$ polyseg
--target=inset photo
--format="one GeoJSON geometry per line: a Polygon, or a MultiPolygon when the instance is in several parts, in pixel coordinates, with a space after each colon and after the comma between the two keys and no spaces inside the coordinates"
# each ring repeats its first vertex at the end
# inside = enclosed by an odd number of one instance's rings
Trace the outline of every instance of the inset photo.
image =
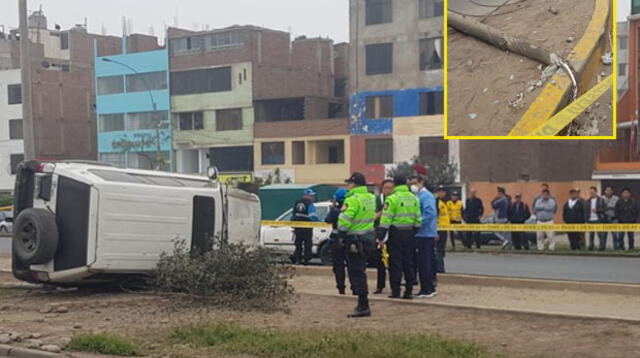
{"type": "Polygon", "coordinates": [[[449,139],[615,139],[615,101],[616,67],[615,45],[616,31],[615,0],[448,0],[446,36],[447,50],[447,109],[445,137],[449,139]]]}

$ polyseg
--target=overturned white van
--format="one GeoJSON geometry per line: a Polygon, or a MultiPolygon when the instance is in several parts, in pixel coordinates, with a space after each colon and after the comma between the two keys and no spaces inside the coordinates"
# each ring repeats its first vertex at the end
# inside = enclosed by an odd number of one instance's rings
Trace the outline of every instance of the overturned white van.
{"type": "Polygon", "coordinates": [[[132,275],[146,274],[153,271],[162,252],[171,253],[175,240],[184,240],[192,250],[207,250],[212,248],[214,238],[257,246],[259,242],[260,218],[260,204],[258,196],[217,183],[214,173],[211,178],[153,171],[116,168],[106,164],[89,162],[53,162],[25,161],[18,165],[15,186],[14,215],[15,219],[12,246],[14,276],[23,281],[72,285],[118,279],[132,275]]]}

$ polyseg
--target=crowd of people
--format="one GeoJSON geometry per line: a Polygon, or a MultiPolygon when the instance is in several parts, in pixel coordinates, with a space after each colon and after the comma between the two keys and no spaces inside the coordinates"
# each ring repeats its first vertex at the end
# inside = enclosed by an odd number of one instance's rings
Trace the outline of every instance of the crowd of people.
{"type": "MultiPolygon", "coordinates": [[[[331,246],[333,269],[339,294],[346,294],[346,277],[350,280],[352,293],[358,297],[358,306],[348,317],[362,317],[371,315],[368,301],[367,266],[374,266],[378,273],[375,294],[383,294],[389,274],[390,299],[432,298],[437,294],[438,273],[444,273],[446,249],[448,238],[454,250],[458,241],[467,249],[481,246],[480,233],[437,230],[449,224],[481,223],[484,213],[484,205],[474,189],[470,189],[468,198],[463,204],[459,192],[440,187],[433,193],[425,187],[427,169],[417,164],[411,177],[397,176],[382,183],[377,196],[370,192],[363,174],[355,173],[346,180],[346,188],[337,190],[333,198],[333,204],[325,221],[332,224],[331,246]]],[[[582,198],[579,189],[570,189],[569,198],[562,208],[563,221],[568,224],[595,223],[636,223],[640,214],[640,209],[629,188],[622,189],[620,197],[614,195],[613,188],[607,186],[604,195],[600,196],[596,187],[590,187],[589,198],[582,198]]],[[[498,187],[496,196],[491,202],[495,223],[522,224],[526,223],[553,224],[559,206],[548,185],[544,184],[530,206],[524,202],[521,193],[510,196],[503,187],[498,187]]],[[[311,228],[296,228],[296,249],[293,261],[306,263],[311,255],[311,228]]],[[[318,221],[313,205],[314,191],[307,191],[304,196],[294,207],[294,221],[318,221]]],[[[530,249],[530,241],[524,232],[495,232],[503,242],[502,248],[530,249]]],[[[556,246],[555,233],[551,231],[536,233],[537,250],[554,250],[556,246]]],[[[599,236],[597,249],[606,250],[608,232],[590,233],[588,250],[596,250],[595,235],[599,236]]],[[[579,250],[585,247],[585,236],[580,232],[569,232],[568,236],[572,250],[579,250]]],[[[624,233],[613,232],[614,249],[625,250],[624,233]]],[[[628,231],[628,250],[634,250],[634,234],[628,231]]]]}

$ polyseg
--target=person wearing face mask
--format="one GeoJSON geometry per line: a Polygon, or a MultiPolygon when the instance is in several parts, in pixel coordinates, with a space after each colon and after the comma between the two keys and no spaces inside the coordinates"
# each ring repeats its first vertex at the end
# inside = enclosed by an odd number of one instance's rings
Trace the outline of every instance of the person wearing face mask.
{"type": "MultiPolygon", "coordinates": [[[[388,257],[386,242],[387,244],[388,234],[382,241],[378,243],[376,250],[372,254],[371,261],[371,265],[377,268],[377,287],[373,294],[382,294],[386,284],[386,276],[387,266],[384,259],[386,254],[388,257]]],[[[381,193],[377,196],[376,207],[376,217],[375,226],[376,230],[379,227],[383,209],[386,198],[392,194],[395,186],[393,180],[387,179],[382,182],[380,189],[381,193]]]]}
{"type": "Polygon", "coordinates": [[[432,193],[427,190],[424,186],[424,178],[420,175],[415,175],[410,179],[411,189],[418,198],[420,203],[420,209],[422,217],[422,221],[421,226],[415,236],[416,246],[416,263],[420,285],[420,290],[415,298],[429,298],[433,297],[437,294],[434,283],[435,267],[435,255],[434,257],[435,242],[437,235],[437,224],[438,216],[436,208],[436,200],[432,193]]]}
{"type": "MultiPolygon", "coordinates": [[[[463,213],[464,209],[462,201],[459,200],[459,194],[456,190],[451,193],[451,199],[447,203],[447,207],[449,214],[451,224],[462,224],[463,213]]],[[[459,239],[462,233],[454,231],[449,232],[452,248],[455,252],[456,244],[456,239],[459,239]]]]}
{"type": "Polygon", "coordinates": [[[339,294],[343,295],[345,294],[346,264],[346,256],[344,240],[338,239],[338,219],[347,193],[346,189],[340,188],[335,191],[329,212],[325,219],[326,223],[332,224],[332,231],[330,239],[333,272],[336,280],[336,284],[339,294]]]}

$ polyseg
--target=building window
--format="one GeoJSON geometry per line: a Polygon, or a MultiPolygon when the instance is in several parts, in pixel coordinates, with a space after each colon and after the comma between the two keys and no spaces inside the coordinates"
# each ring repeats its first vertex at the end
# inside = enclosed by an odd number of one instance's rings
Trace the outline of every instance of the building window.
{"type": "Polygon", "coordinates": [[[432,160],[448,159],[449,154],[449,147],[448,142],[441,137],[421,137],[419,140],[419,156],[422,161],[425,162],[432,160]]]}
{"type": "Polygon", "coordinates": [[[237,31],[227,31],[223,32],[215,33],[205,35],[205,47],[208,51],[212,50],[216,50],[234,48],[243,47],[245,40],[244,33],[237,31]]]}
{"type": "Polygon", "coordinates": [[[618,39],[618,45],[621,50],[626,50],[627,48],[628,37],[626,36],[620,36],[618,39]]]}
{"type": "Polygon", "coordinates": [[[444,96],[443,92],[439,91],[440,92],[432,92],[420,93],[420,115],[425,115],[444,114],[444,96]]]}
{"type": "Polygon", "coordinates": [[[393,43],[382,43],[378,44],[366,45],[366,75],[388,74],[393,72],[393,43]]]}
{"type": "Polygon", "coordinates": [[[443,69],[443,53],[444,55],[443,42],[442,37],[433,38],[425,39],[420,40],[420,62],[419,66],[421,71],[437,69],[443,69]]]}
{"type": "Polygon", "coordinates": [[[167,111],[158,111],[156,112],[147,112],[127,113],[127,121],[126,126],[127,130],[149,130],[158,128],[163,129],[168,129],[168,115],[167,111]]]}
{"type": "Polygon", "coordinates": [[[64,32],[60,34],[60,49],[64,50],[69,49],[69,34],[68,32],[64,32]]]}
{"type": "Polygon", "coordinates": [[[109,163],[116,166],[116,167],[125,168],[126,166],[125,158],[125,154],[123,153],[100,153],[100,161],[102,162],[109,163]]]}
{"type": "Polygon", "coordinates": [[[101,95],[115,94],[124,92],[124,76],[117,76],[99,77],[97,80],[98,94],[101,95]]]}
{"type": "Polygon", "coordinates": [[[419,17],[422,19],[439,16],[443,16],[444,12],[444,4],[443,0],[419,0],[419,17]]]}
{"type": "Polygon", "coordinates": [[[194,53],[202,51],[204,46],[204,40],[203,36],[192,36],[190,37],[186,37],[174,39],[171,40],[170,43],[172,54],[194,53]]]}
{"type": "Polygon", "coordinates": [[[389,95],[384,96],[372,96],[366,97],[365,110],[365,115],[367,119],[390,118],[394,116],[393,105],[393,96],[389,95]]]}
{"type": "Polygon", "coordinates": [[[12,119],[14,120],[9,120],[9,139],[23,139],[23,123],[22,119],[12,119]]]}
{"type": "Polygon", "coordinates": [[[242,146],[240,147],[229,147],[211,148],[209,154],[210,160],[210,164],[217,167],[222,172],[252,172],[254,167],[253,146],[242,146]]]}
{"type": "Polygon", "coordinates": [[[9,105],[14,104],[18,104],[22,103],[21,89],[21,85],[19,84],[11,84],[13,85],[8,85],[7,89],[8,95],[8,103],[9,105]]]}
{"type": "Polygon", "coordinates": [[[316,164],[335,164],[344,163],[345,159],[344,148],[344,140],[329,140],[327,141],[319,141],[315,142],[316,164]]]}
{"type": "Polygon", "coordinates": [[[261,144],[262,154],[262,165],[281,165],[285,163],[285,153],[284,142],[265,142],[261,144]]]}
{"type": "Polygon", "coordinates": [[[17,170],[17,166],[23,161],[24,161],[24,154],[11,154],[10,157],[10,164],[11,174],[16,174],[17,170]]]}
{"type": "Polygon", "coordinates": [[[160,156],[158,159],[155,151],[153,152],[131,152],[127,153],[127,167],[129,168],[149,170],[154,170],[156,169],[164,171],[168,171],[170,167],[169,164],[169,152],[164,151],[160,152],[160,156]]]}
{"type": "Polygon", "coordinates": [[[226,109],[224,110],[216,110],[216,131],[240,130],[243,128],[242,113],[242,109],[226,109]]]}
{"type": "Polygon", "coordinates": [[[203,112],[186,112],[184,113],[180,113],[176,114],[178,121],[178,127],[180,131],[195,130],[200,130],[204,129],[203,116],[203,112]]]}
{"type": "Polygon", "coordinates": [[[216,68],[194,70],[174,72],[171,73],[171,95],[179,95],[203,93],[232,91],[231,78],[231,67],[220,67],[216,68]]]}
{"type": "Polygon", "coordinates": [[[159,71],[155,72],[132,74],[126,75],[127,88],[126,91],[129,92],[140,92],[147,91],[160,90],[167,89],[167,78],[166,71],[159,71]]]}
{"type": "Polygon", "coordinates": [[[297,165],[301,165],[305,164],[305,142],[303,141],[293,141],[292,144],[292,164],[297,165]]]}
{"type": "Polygon", "coordinates": [[[618,76],[626,76],[626,64],[618,64],[618,76]]]}
{"type": "Polygon", "coordinates": [[[386,164],[393,163],[393,141],[390,137],[389,139],[370,139],[366,140],[365,144],[366,150],[366,164],[386,164]]]}
{"type": "Polygon", "coordinates": [[[125,129],[124,118],[124,114],[109,114],[105,115],[99,115],[99,132],[105,132],[124,131],[125,129]]]}
{"type": "Polygon", "coordinates": [[[386,23],[392,22],[392,0],[365,0],[365,24],[370,25],[386,23]]]}

